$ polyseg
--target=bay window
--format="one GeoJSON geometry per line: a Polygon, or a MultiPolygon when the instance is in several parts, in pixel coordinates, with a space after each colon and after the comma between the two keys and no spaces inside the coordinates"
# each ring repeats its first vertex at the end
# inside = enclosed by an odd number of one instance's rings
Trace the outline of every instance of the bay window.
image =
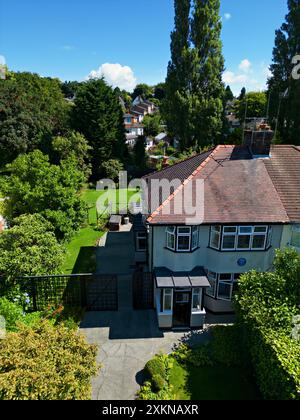
{"type": "Polygon", "coordinates": [[[219,300],[232,301],[233,297],[237,290],[238,286],[238,281],[241,275],[242,274],[222,273],[218,274],[210,271],[208,271],[208,277],[211,284],[211,288],[206,288],[206,295],[219,300]]]}
{"type": "Polygon", "coordinates": [[[237,251],[264,250],[271,246],[272,236],[272,228],[267,226],[224,226],[223,229],[219,226],[212,226],[211,229],[210,246],[214,249],[225,251],[237,251]]]}
{"type": "Polygon", "coordinates": [[[167,249],[178,252],[189,252],[193,251],[198,248],[199,236],[199,231],[197,226],[189,227],[185,226],[183,227],[168,227],[166,230],[166,245],[167,249]]]}

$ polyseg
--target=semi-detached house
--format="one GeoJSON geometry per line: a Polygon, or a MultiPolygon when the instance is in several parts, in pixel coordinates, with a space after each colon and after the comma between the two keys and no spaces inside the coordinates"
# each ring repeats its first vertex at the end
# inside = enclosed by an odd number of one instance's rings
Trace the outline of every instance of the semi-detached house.
{"type": "Polygon", "coordinates": [[[145,231],[136,233],[137,251],[145,251],[146,264],[154,275],[155,303],[160,328],[202,327],[206,312],[225,313],[234,311],[232,302],[240,275],[253,269],[263,272],[272,270],[275,249],[293,246],[300,250],[300,148],[290,145],[271,145],[271,136],[258,134],[241,146],[220,146],[150,175],[145,178],[149,188],[149,207],[145,219],[145,231]],[[175,201],[184,195],[185,208],[192,207],[196,201],[197,180],[202,180],[204,191],[204,206],[201,219],[196,216],[192,221],[185,211],[179,212],[175,201]],[[159,206],[150,209],[151,194],[157,194],[150,189],[153,181],[167,180],[171,182],[175,179],[180,179],[180,186],[167,194],[162,191],[158,193],[159,206]],[[191,188],[191,184],[195,184],[195,188],[191,188]]]}

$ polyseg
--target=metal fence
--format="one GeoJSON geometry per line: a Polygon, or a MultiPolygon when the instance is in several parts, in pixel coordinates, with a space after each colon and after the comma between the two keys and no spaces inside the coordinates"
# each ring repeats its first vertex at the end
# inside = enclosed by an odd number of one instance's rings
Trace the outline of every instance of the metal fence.
{"type": "MultiPolygon", "coordinates": [[[[89,311],[113,311],[118,309],[118,286],[117,277],[113,275],[74,274],[76,275],[41,276],[21,277],[17,279],[16,283],[19,287],[21,292],[29,294],[31,307],[28,310],[36,311],[43,310],[52,305],[61,305],[72,307],[82,307],[89,311]]],[[[0,277],[0,295],[5,296],[9,288],[4,279],[0,277]]]]}

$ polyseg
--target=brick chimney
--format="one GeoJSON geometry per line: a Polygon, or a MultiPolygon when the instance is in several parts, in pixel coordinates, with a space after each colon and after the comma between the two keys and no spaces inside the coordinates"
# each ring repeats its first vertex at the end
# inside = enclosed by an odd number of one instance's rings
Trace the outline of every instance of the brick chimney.
{"type": "Polygon", "coordinates": [[[244,133],[244,144],[249,147],[253,158],[266,157],[270,157],[270,152],[271,146],[274,136],[274,131],[271,130],[270,126],[264,122],[262,124],[256,125],[251,129],[246,129],[244,133]]]}

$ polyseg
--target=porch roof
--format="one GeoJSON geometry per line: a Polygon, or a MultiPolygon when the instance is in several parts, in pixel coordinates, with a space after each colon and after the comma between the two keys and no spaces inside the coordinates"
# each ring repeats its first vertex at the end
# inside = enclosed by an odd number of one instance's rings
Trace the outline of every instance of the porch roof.
{"type": "Polygon", "coordinates": [[[196,267],[193,271],[189,272],[173,272],[165,267],[159,267],[154,270],[155,279],[157,288],[191,288],[200,287],[205,288],[211,286],[208,279],[203,267],[196,267]]]}

